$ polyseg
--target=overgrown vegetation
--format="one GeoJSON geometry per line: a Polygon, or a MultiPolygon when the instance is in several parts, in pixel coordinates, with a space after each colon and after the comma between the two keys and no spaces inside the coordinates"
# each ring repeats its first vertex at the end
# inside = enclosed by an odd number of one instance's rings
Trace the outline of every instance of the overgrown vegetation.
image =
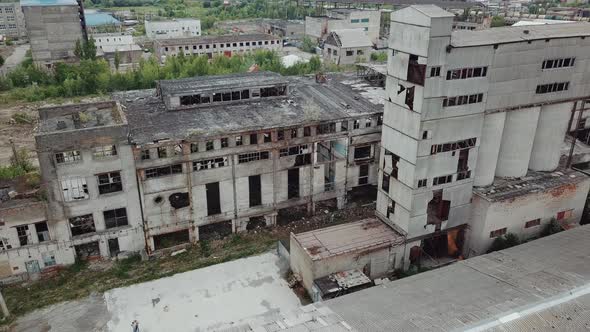
{"type": "Polygon", "coordinates": [[[386,62],[387,60],[387,53],[383,51],[379,52],[377,52],[371,53],[370,59],[372,60],[370,61],[381,62],[386,62]]]}
{"type": "Polygon", "coordinates": [[[557,222],[555,218],[552,218],[550,221],[541,232],[540,236],[547,236],[558,233],[564,230],[564,228],[557,222]]]}
{"type": "Polygon", "coordinates": [[[116,91],[151,88],[155,87],[156,81],[160,79],[172,79],[196,76],[226,74],[245,72],[254,64],[258,64],[261,70],[266,70],[288,75],[312,74],[320,70],[321,64],[319,57],[314,57],[307,63],[299,63],[287,68],[281,63],[279,55],[275,51],[261,50],[253,53],[232,57],[216,56],[211,61],[205,56],[185,56],[181,54],[176,57],[169,57],[163,67],[153,58],[146,61],[141,61],[136,69],[124,72],[112,72],[107,62],[101,59],[86,59],[75,65],[62,63],[57,64],[53,73],[37,68],[29,58],[4,78],[0,79],[0,90],[6,91],[1,95],[4,101],[41,101],[51,98],[83,96],[108,93],[116,91]]]}
{"type": "Polygon", "coordinates": [[[521,242],[519,238],[516,234],[512,233],[507,233],[507,234],[495,238],[491,245],[489,251],[488,249],[488,253],[490,252],[497,251],[509,248],[520,244],[521,242]]]}
{"type": "Polygon", "coordinates": [[[316,51],[317,43],[312,40],[309,36],[304,36],[302,40],[301,49],[302,50],[306,52],[313,53],[317,52],[316,51]]]}
{"type": "Polygon", "coordinates": [[[38,173],[31,173],[37,170],[33,166],[30,158],[28,154],[28,150],[26,148],[16,149],[16,154],[13,154],[10,159],[10,165],[4,166],[0,166],[0,180],[10,180],[14,179],[18,177],[27,176],[24,180],[27,182],[26,184],[31,187],[35,187],[39,185],[40,181],[38,177],[38,173]]]}
{"type": "Polygon", "coordinates": [[[493,16],[492,18],[491,25],[492,29],[494,27],[501,27],[506,25],[504,17],[498,16],[493,16]]]}

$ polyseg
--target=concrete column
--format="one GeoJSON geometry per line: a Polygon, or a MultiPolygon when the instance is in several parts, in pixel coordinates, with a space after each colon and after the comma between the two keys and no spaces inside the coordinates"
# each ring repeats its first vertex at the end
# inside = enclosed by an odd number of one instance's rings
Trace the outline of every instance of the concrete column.
{"type": "Polygon", "coordinates": [[[521,177],[525,176],[527,172],[537,126],[540,111],[540,107],[533,107],[531,108],[509,111],[506,117],[502,139],[496,171],[496,176],[503,177],[521,177]]]}
{"type": "Polygon", "coordinates": [[[484,119],[482,133],[479,146],[474,181],[474,186],[484,186],[491,185],[493,182],[495,174],[506,117],[506,112],[499,112],[486,115],[484,119]]]}
{"type": "Polygon", "coordinates": [[[346,203],[346,195],[342,196],[337,197],[337,208],[340,209],[344,208],[344,207],[346,203]]]}
{"type": "Polygon", "coordinates": [[[561,147],[565,137],[573,103],[570,102],[551,105],[542,106],[539,118],[529,165],[530,169],[536,171],[554,171],[558,166],[561,153],[561,147]]]}

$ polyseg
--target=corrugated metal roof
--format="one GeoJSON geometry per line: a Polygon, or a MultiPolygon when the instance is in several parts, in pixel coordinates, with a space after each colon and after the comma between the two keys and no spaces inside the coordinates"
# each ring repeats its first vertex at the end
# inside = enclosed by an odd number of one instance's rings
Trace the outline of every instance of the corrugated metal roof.
{"type": "Polygon", "coordinates": [[[506,43],[523,42],[533,40],[579,37],[584,36],[590,36],[590,23],[570,23],[546,25],[528,26],[517,26],[501,27],[482,30],[469,31],[461,30],[452,31],[451,46],[456,47],[464,47],[490,45],[506,43]]]}

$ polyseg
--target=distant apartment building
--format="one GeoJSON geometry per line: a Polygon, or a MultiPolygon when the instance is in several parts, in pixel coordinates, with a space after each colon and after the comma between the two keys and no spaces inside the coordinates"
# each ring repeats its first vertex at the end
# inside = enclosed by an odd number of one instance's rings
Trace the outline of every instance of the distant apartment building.
{"type": "Polygon", "coordinates": [[[386,89],[387,95],[384,116],[377,214],[381,219],[406,235],[410,251],[422,250],[432,257],[439,257],[463,247],[465,256],[484,253],[495,238],[512,231],[524,239],[537,235],[552,219],[565,226],[580,221],[589,184],[585,174],[567,169],[560,163],[561,150],[571,116],[590,95],[590,72],[584,67],[590,55],[590,25],[583,23],[498,28],[476,31],[452,31],[453,15],[435,6],[409,6],[392,14],[386,89]]]}
{"type": "Polygon", "coordinates": [[[245,34],[240,35],[205,36],[201,37],[160,40],[156,40],[154,44],[155,54],[158,59],[163,62],[168,56],[175,56],[182,53],[185,55],[205,55],[211,58],[216,55],[221,55],[230,57],[236,54],[241,54],[261,49],[280,51],[283,47],[282,38],[267,34],[245,34]]]}
{"type": "Polygon", "coordinates": [[[320,40],[324,40],[333,30],[352,29],[360,29],[365,31],[370,42],[376,43],[379,38],[381,22],[381,12],[377,10],[345,9],[329,9],[327,16],[309,16],[305,18],[305,35],[320,40]]]}
{"type": "Polygon", "coordinates": [[[357,62],[365,62],[368,60],[373,49],[373,45],[368,38],[366,32],[360,29],[333,30],[328,36],[324,44],[323,55],[325,61],[340,65],[346,65],[353,64],[357,62]]]}
{"type": "Polygon", "coordinates": [[[174,19],[176,20],[162,21],[145,21],[145,26],[146,36],[151,39],[187,38],[201,36],[201,24],[200,20],[192,19],[174,19]]]}
{"type": "Polygon", "coordinates": [[[0,35],[10,38],[15,39],[25,38],[27,34],[23,12],[21,8],[20,2],[4,2],[0,4],[0,35]]]}
{"type": "Polygon", "coordinates": [[[33,61],[37,64],[51,68],[55,62],[70,61],[77,61],[76,57],[74,53],[76,41],[84,41],[87,37],[85,27],[84,14],[82,4],[73,0],[23,0],[21,4],[25,19],[27,32],[31,46],[31,52],[33,61]]]}

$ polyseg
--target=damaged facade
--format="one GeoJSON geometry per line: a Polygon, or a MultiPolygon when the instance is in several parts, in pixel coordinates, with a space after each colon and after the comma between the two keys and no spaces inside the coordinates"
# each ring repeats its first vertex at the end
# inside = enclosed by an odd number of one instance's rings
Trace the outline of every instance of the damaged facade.
{"type": "Polygon", "coordinates": [[[559,210],[575,203],[574,212],[560,217],[563,223],[577,222],[580,218],[584,200],[565,201],[551,193],[564,184],[574,197],[586,197],[588,190],[587,176],[578,172],[563,171],[574,178],[564,176],[563,172],[540,177],[538,172],[552,172],[558,168],[566,130],[572,115],[589,93],[589,73],[584,69],[590,53],[589,28],[587,24],[566,24],[550,26],[509,27],[478,31],[452,31],[453,15],[435,6],[409,6],[392,14],[385,111],[381,150],[377,215],[388,224],[406,234],[411,256],[425,252],[429,257],[455,256],[464,243],[464,255],[484,254],[491,240],[503,232],[490,230],[492,224],[511,223],[498,228],[526,236],[527,221],[539,219],[545,225],[552,217],[558,219],[559,210]],[[512,192],[511,202],[502,201],[503,207],[481,205],[497,195],[500,187],[512,192]],[[533,203],[540,195],[549,208],[539,209],[533,203]],[[518,186],[532,186],[537,190],[519,191],[518,186]],[[556,184],[553,180],[556,176],[567,178],[556,184]],[[474,187],[493,186],[489,189],[476,189],[474,194],[474,187]],[[501,214],[490,213],[494,209],[504,210],[501,214]],[[506,183],[507,179],[513,179],[515,183],[506,183]],[[518,203],[521,199],[531,203],[518,203]],[[580,184],[572,187],[569,182],[580,184]]]}
{"type": "MultiPolygon", "coordinates": [[[[376,184],[382,112],[382,88],[373,88],[351,75],[317,84],[313,78],[287,78],[271,72],[255,73],[161,81],[156,89],[117,93],[112,101],[39,108],[40,121],[36,143],[43,183],[47,191],[47,208],[40,207],[41,215],[16,221],[14,212],[2,211],[4,255],[8,255],[5,271],[34,273],[54,265],[72,264],[77,259],[109,257],[145,249],[148,253],[204,239],[212,239],[264,225],[275,225],[279,211],[302,205],[312,212],[318,201],[335,200],[340,208],[346,203],[346,192],[356,187],[376,184]],[[372,102],[362,97],[363,87],[373,90],[372,102]],[[35,251],[40,255],[24,254],[35,251]]],[[[2,206],[14,210],[18,204],[9,201],[2,206]]]]}

